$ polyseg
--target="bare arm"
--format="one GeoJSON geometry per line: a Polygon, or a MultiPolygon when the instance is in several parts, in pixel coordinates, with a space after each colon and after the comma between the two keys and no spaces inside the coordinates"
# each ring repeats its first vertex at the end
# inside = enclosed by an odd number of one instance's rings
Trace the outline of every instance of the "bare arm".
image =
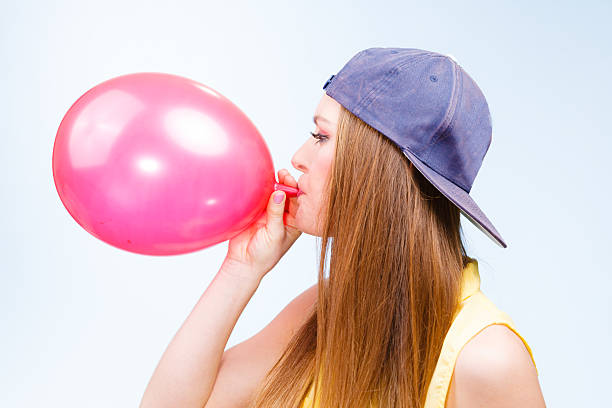
{"type": "MultiPolygon", "coordinates": [[[[223,352],[229,336],[224,330],[231,331],[238,317],[231,318],[230,313],[222,314],[219,307],[215,307],[212,319],[207,323],[210,313],[206,311],[206,305],[217,305],[213,299],[215,291],[223,297],[221,290],[226,290],[227,283],[235,290],[231,276],[225,280],[225,275],[220,271],[202,296],[164,354],[146,390],[140,407],[194,406],[210,408],[223,407],[242,407],[246,405],[269,370],[280,357],[294,333],[299,329],[309,315],[316,300],[317,292],[316,284],[307,289],[290,302],[268,325],[252,337],[223,352]],[[198,342],[197,335],[203,328],[213,326],[218,319],[227,321],[215,324],[221,329],[217,335],[210,335],[198,342]]],[[[238,300],[225,309],[237,309],[238,300]]],[[[242,312],[243,306],[238,313],[242,312]]]]}
{"type": "Polygon", "coordinates": [[[250,338],[230,348],[224,352],[212,393],[207,401],[205,408],[244,408],[252,401],[269,371],[278,361],[293,336],[305,322],[313,310],[318,291],[318,285],[315,284],[294,298],[267,326],[250,338]]]}
{"type": "MultiPolygon", "coordinates": [[[[281,191],[282,200],[277,203],[272,198],[280,192],[273,192],[268,199],[268,206],[258,219],[229,240],[228,253],[220,269],[166,349],[148,384],[139,408],[166,407],[203,407],[208,401],[215,386],[226,344],[240,315],[258,287],[263,276],[272,269],[300,235],[301,231],[294,227],[295,197],[288,201],[289,211],[284,211],[287,203],[285,196],[281,191]]],[[[279,334],[278,324],[271,324],[269,329],[244,345],[235,348],[225,361],[220,389],[225,389],[229,376],[240,375],[238,369],[252,362],[243,358],[233,358],[251,347],[261,355],[256,357],[264,362],[259,365],[265,367],[275,355],[271,353],[261,353],[261,339],[276,339],[274,343],[281,344],[285,334],[279,334]]],[[[297,188],[297,182],[283,168],[279,173],[279,182],[297,188]]],[[[253,387],[253,379],[245,387],[236,389],[239,397],[248,396],[253,387]]],[[[290,307],[282,316],[290,315],[295,307],[290,307]]],[[[215,394],[222,396],[223,392],[215,394]]]]}
{"type": "Polygon", "coordinates": [[[147,386],[140,405],[141,408],[158,407],[202,407],[210,397],[216,378],[222,356],[230,335],[240,315],[258,287],[262,275],[235,269],[239,266],[230,266],[224,263],[164,352],[147,386]],[[252,279],[244,278],[251,275],[252,279]]]}

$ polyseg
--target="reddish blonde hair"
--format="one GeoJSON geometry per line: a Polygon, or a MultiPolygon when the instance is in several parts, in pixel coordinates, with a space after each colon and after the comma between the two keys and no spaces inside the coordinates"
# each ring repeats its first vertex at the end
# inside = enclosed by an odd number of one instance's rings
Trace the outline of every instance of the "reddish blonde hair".
{"type": "Polygon", "coordinates": [[[459,210],[415,169],[394,143],[341,106],[338,126],[335,157],[327,184],[320,251],[319,255],[318,296],[313,312],[295,335],[278,361],[268,374],[251,404],[251,408],[298,408],[314,380],[315,400],[319,398],[321,407],[367,407],[370,400],[380,407],[422,407],[430,380],[459,300],[462,270],[472,258],[467,256],[462,242],[459,210]],[[329,252],[329,274],[324,270],[329,252]]]}

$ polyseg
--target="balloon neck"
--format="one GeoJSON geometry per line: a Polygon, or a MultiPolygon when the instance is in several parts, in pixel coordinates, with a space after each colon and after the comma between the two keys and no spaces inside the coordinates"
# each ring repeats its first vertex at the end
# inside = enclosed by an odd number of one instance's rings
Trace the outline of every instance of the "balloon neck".
{"type": "Polygon", "coordinates": [[[274,191],[276,191],[281,190],[285,192],[288,197],[293,197],[298,195],[299,189],[294,187],[289,186],[279,183],[275,183],[274,186],[274,191]]]}

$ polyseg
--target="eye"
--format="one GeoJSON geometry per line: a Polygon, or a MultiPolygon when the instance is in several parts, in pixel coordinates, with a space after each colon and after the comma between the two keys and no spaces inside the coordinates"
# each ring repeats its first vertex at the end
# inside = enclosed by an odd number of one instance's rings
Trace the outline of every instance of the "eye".
{"type": "Polygon", "coordinates": [[[315,143],[315,144],[320,142],[323,141],[327,140],[328,137],[325,135],[318,133],[316,133],[310,132],[311,136],[318,140],[315,143]]]}

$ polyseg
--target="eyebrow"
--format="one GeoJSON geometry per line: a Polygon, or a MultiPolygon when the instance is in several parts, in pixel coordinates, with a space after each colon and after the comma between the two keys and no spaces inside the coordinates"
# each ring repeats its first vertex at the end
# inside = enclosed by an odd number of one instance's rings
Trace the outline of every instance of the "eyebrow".
{"type": "Polygon", "coordinates": [[[318,120],[324,121],[325,122],[330,123],[330,121],[324,117],[319,115],[315,115],[313,118],[313,122],[316,124],[318,120]]]}

